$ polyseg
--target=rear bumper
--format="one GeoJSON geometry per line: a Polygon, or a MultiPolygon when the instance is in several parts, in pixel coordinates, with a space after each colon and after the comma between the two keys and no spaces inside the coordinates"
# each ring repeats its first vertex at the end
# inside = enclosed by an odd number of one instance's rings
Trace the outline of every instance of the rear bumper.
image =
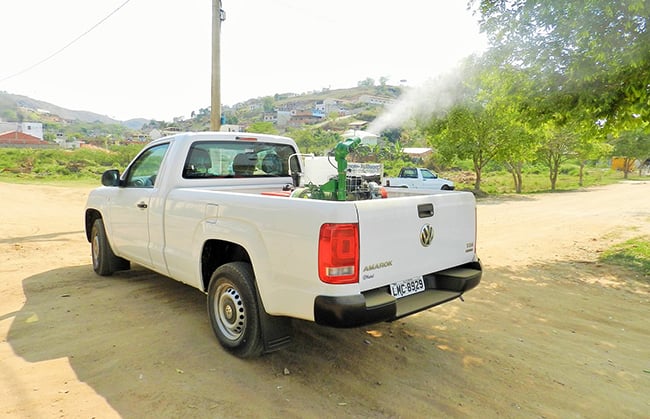
{"type": "Polygon", "coordinates": [[[341,328],[356,327],[384,321],[392,321],[430,308],[455,299],[479,284],[482,276],[482,267],[480,261],[478,261],[424,276],[426,287],[425,291],[409,296],[397,299],[391,295],[388,287],[384,287],[359,294],[347,296],[317,296],[314,305],[314,317],[317,324],[341,328]]]}

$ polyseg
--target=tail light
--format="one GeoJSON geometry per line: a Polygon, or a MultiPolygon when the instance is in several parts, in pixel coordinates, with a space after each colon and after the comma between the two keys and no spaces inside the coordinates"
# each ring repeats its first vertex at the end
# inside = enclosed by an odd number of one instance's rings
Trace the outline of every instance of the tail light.
{"type": "Polygon", "coordinates": [[[349,284],[358,282],[359,254],[359,245],[358,224],[325,224],[321,226],[319,240],[318,263],[319,276],[322,282],[333,284],[349,284]]]}

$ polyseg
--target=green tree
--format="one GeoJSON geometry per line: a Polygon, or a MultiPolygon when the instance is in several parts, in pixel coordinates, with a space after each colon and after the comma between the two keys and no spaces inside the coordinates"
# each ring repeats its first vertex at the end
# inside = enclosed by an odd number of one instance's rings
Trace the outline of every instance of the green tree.
{"type": "Polygon", "coordinates": [[[525,71],[513,66],[498,65],[490,60],[491,56],[480,60],[474,59],[480,71],[474,76],[477,94],[476,102],[483,104],[494,120],[495,135],[499,138],[499,148],[494,159],[501,162],[511,175],[516,193],[521,193],[523,186],[523,169],[526,164],[534,160],[538,146],[538,137],[534,132],[526,105],[526,96],[534,89],[525,71]]]}
{"type": "Polygon", "coordinates": [[[288,132],[288,135],[295,140],[299,150],[303,153],[312,153],[317,154],[317,141],[312,130],[308,129],[293,129],[288,132]]]}
{"type": "Polygon", "coordinates": [[[375,80],[372,78],[369,77],[364,80],[358,82],[357,85],[359,87],[374,87],[375,85],[375,80]]]}
{"type": "Polygon", "coordinates": [[[543,139],[539,151],[540,160],[546,165],[549,171],[549,178],[551,186],[551,190],[555,192],[560,167],[562,163],[575,156],[575,149],[577,142],[577,137],[575,127],[570,124],[563,124],[550,120],[542,126],[543,139]]]}
{"type": "Polygon", "coordinates": [[[268,112],[266,113],[273,112],[275,109],[275,101],[273,97],[271,96],[266,96],[262,98],[262,104],[264,112],[268,112]]]}
{"type": "Polygon", "coordinates": [[[271,134],[276,135],[278,134],[278,130],[272,122],[264,121],[256,122],[249,125],[246,131],[254,133],[271,134]]]}
{"type": "Polygon", "coordinates": [[[343,140],[342,136],[336,132],[320,129],[322,128],[318,128],[313,131],[314,140],[316,144],[324,150],[330,150],[334,148],[337,143],[343,140]]]}
{"type": "Polygon", "coordinates": [[[550,113],[584,110],[594,122],[599,119],[615,129],[627,129],[637,116],[647,122],[650,117],[648,78],[650,71],[650,35],[649,30],[650,2],[643,0],[627,0],[615,2],[608,0],[584,0],[580,1],[550,0],[542,2],[502,0],[473,0],[469,3],[478,4],[482,30],[487,34],[491,47],[490,52],[501,65],[509,64],[527,70],[537,86],[538,95],[531,95],[530,103],[535,108],[550,113]]]}
{"type": "Polygon", "coordinates": [[[587,119],[580,121],[581,126],[577,133],[577,142],[574,148],[575,154],[579,162],[579,186],[584,186],[584,170],[588,161],[593,160],[597,160],[611,153],[612,146],[606,142],[605,130],[599,125],[587,119]]]}
{"type": "Polygon", "coordinates": [[[503,143],[507,138],[500,135],[496,115],[492,112],[479,105],[458,104],[453,107],[444,118],[435,119],[426,129],[427,134],[433,146],[445,160],[451,161],[455,158],[464,159],[471,159],[476,178],[474,186],[475,191],[480,191],[483,171],[488,164],[496,159],[500,152],[503,143]]]}
{"type": "Polygon", "coordinates": [[[507,128],[502,130],[502,135],[507,136],[507,146],[502,147],[499,153],[498,160],[502,162],[504,166],[512,176],[514,188],[516,193],[521,193],[523,188],[523,169],[526,163],[533,161],[535,157],[537,148],[537,137],[523,124],[513,120],[507,128]]]}
{"type": "Polygon", "coordinates": [[[17,121],[18,119],[18,115],[15,109],[4,109],[0,115],[1,119],[5,120],[6,121],[17,121]]]}
{"type": "Polygon", "coordinates": [[[400,140],[403,130],[402,128],[388,128],[379,133],[381,134],[381,138],[393,144],[397,143],[400,140]]]}

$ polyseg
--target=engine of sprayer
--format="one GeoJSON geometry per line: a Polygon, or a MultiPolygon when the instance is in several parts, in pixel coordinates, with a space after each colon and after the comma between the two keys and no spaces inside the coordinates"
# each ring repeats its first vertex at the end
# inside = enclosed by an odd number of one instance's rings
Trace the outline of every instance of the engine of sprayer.
{"type": "Polygon", "coordinates": [[[302,187],[295,188],[291,195],[293,197],[312,199],[340,201],[350,201],[374,199],[386,197],[386,193],[380,183],[366,178],[359,175],[351,175],[348,171],[347,155],[359,146],[361,142],[360,138],[349,138],[338,143],[333,150],[333,155],[336,163],[337,175],[329,179],[329,181],[321,185],[316,185],[311,182],[302,187]]]}

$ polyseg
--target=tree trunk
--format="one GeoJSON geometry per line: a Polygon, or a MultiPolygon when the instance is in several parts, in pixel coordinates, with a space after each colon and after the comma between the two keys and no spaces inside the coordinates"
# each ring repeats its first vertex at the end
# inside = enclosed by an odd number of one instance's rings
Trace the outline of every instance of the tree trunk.
{"type": "Polygon", "coordinates": [[[513,183],[516,190],[517,184],[517,180],[514,168],[514,166],[511,162],[505,161],[504,160],[504,165],[506,168],[506,169],[511,175],[513,179],[513,183]]]}
{"type": "Polygon", "coordinates": [[[581,159],[580,163],[579,176],[579,186],[582,187],[583,185],[584,176],[583,174],[585,163],[581,159]]]}
{"type": "Polygon", "coordinates": [[[475,168],[476,179],[475,181],[474,190],[478,192],[479,190],[480,192],[481,180],[481,168],[475,168]]]}
{"type": "Polygon", "coordinates": [[[624,179],[628,179],[628,175],[632,170],[633,163],[633,159],[625,158],[624,161],[623,169],[624,175],[624,179]]]}
{"type": "Polygon", "coordinates": [[[519,194],[522,192],[522,183],[523,179],[522,172],[523,162],[510,163],[512,162],[504,162],[507,169],[511,174],[513,178],[513,182],[515,189],[516,193],[519,194]]]}
{"type": "Polygon", "coordinates": [[[482,168],[480,164],[475,160],[474,161],[474,173],[476,176],[476,180],[474,183],[474,191],[477,192],[481,190],[481,172],[482,168]]]}
{"type": "Polygon", "coordinates": [[[559,168],[559,158],[554,158],[553,156],[550,160],[549,169],[550,171],[549,176],[551,184],[551,191],[555,192],[556,188],[556,184],[558,176],[559,168]]]}

